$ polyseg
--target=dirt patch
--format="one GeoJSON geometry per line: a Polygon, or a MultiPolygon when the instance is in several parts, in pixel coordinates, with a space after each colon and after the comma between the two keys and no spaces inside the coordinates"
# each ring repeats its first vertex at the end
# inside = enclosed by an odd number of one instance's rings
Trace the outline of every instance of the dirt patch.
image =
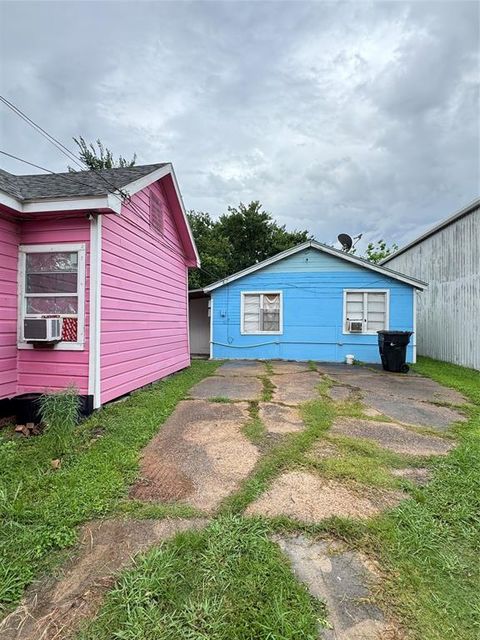
{"type": "Polygon", "coordinates": [[[310,371],[309,364],[304,362],[282,361],[271,361],[271,365],[273,374],[277,375],[290,374],[301,373],[310,371]]]}
{"type": "Polygon", "coordinates": [[[273,401],[282,403],[295,405],[320,397],[317,388],[322,378],[315,372],[307,372],[302,373],[295,373],[288,375],[279,376],[275,375],[272,376],[272,382],[276,387],[273,392],[273,401]]]}
{"type": "Polygon", "coordinates": [[[152,501],[165,502],[179,501],[204,511],[211,511],[228,495],[233,492],[253,468],[259,455],[257,448],[246,438],[241,429],[249,419],[247,403],[225,404],[196,400],[181,402],[156,436],[144,449],[140,466],[140,478],[131,491],[131,497],[152,501]]]}
{"type": "Polygon", "coordinates": [[[273,539],[289,559],[296,577],[305,584],[312,596],[324,602],[327,606],[329,622],[332,628],[319,630],[321,638],[325,640],[376,640],[387,637],[391,640],[401,637],[394,625],[387,622],[384,614],[378,605],[374,603],[373,592],[379,580],[378,574],[372,564],[364,554],[346,549],[340,542],[330,540],[314,542],[302,536],[292,537],[275,536],[273,539]]]}
{"type": "Polygon", "coordinates": [[[232,400],[256,400],[260,399],[263,387],[261,381],[253,376],[212,376],[206,378],[192,388],[190,392],[191,397],[197,399],[204,399],[222,397],[232,400]]]}
{"type": "Polygon", "coordinates": [[[427,468],[422,468],[409,467],[401,469],[393,469],[391,472],[394,476],[408,480],[420,486],[424,486],[430,481],[431,477],[431,470],[427,468]]]}
{"type": "Polygon", "coordinates": [[[237,361],[230,361],[220,366],[216,371],[216,375],[219,376],[262,376],[266,374],[266,365],[262,362],[251,360],[239,360],[237,361]]]}
{"type": "Polygon", "coordinates": [[[83,620],[93,617],[100,606],[104,594],[115,583],[115,574],[130,564],[134,555],[173,536],[178,532],[205,526],[206,520],[195,519],[191,520],[110,520],[93,522],[82,528],[78,553],[66,565],[57,581],[53,578],[31,585],[21,605],[0,624],[0,634],[3,640],[56,640],[70,638],[83,620]]]}
{"type": "Polygon", "coordinates": [[[301,431],[305,428],[304,424],[297,409],[283,405],[271,403],[259,403],[259,416],[267,431],[271,433],[283,434],[301,431]]]}
{"type": "Polygon", "coordinates": [[[360,485],[346,485],[336,481],[324,479],[309,473],[298,471],[292,471],[284,474],[275,480],[271,488],[245,510],[247,514],[258,514],[273,517],[283,515],[300,521],[314,523],[333,516],[356,518],[367,518],[375,515],[384,509],[392,507],[406,497],[402,492],[381,490],[361,487],[360,485]],[[350,486],[356,486],[354,491],[350,486]]]}
{"type": "Polygon", "coordinates": [[[444,455],[453,448],[453,443],[435,436],[420,434],[393,423],[365,420],[354,418],[341,418],[336,420],[330,429],[330,433],[357,438],[364,438],[373,441],[380,446],[393,451],[397,453],[422,456],[439,455],[444,455]]]}
{"type": "Polygon", "coordinates": [[[328,458],[337,457],[340,455],[340,451],[337,447],[330,443],[324,440],[317,440],[308,452],[307,457],[314,461],[322,460],[328,458]]]}
{"type": "Polygon", "coordinates": [[[145,455],[142,462],[141,473],[141,477],[138,481],[132,488],[130,492],[130,497],[136,499],[144,501],[174,502],[184,499],[194,491],[194,485],[192,480],[175,465],[163,464],[159,465],[156,456],[151,456],[145,455]]]}

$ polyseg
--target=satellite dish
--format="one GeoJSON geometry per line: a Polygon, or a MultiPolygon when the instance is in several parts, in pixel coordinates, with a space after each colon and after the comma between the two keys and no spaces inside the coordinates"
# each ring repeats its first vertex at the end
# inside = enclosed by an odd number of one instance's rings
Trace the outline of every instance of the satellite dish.
{"type": "Polygon", "coordinates": [[[352,238],[347,234],[342,233],[338,235],[338,240],[342,246],[342,249],[347,252],[352,248],[353,242],[352,238]]]}

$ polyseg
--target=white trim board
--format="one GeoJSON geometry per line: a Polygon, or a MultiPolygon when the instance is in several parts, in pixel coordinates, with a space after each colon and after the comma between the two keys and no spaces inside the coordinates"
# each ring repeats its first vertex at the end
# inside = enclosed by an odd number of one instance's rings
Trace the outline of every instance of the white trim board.
{"type": "Polygon", "coordinates": [[[311,240],[279,253],[268,259],[254,265],[222,280],[220,280],[204,288],[204,292],[208,293],[231,282],[262,269],[283,259],[309,248],[312,248],[324,253],[331,255],[391,278],[405,283],[422,290],[426,288],[427,283],[397,272],[389,268],[383,267],[352,255],[311,240]]]}
{"type": "Polygon", "coordinates": [[[101,375],[100,360],[101,338],[101,277],[102,255],[102,216],[92,216],[90,223],[90,304],[89,327],[89,363],[88,386],[88,393],[93,396],[93,408],[99,408],[101,405],[101,375]]]}

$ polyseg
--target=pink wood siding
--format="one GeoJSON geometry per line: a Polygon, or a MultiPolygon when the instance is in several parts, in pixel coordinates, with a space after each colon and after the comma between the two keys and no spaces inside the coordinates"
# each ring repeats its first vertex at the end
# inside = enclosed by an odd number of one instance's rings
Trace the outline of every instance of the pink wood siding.
{"type": "Polygon", "coordinates": [[[103,403],[163,377],[189,365],[187,306],[187,270],[181,242],[164,188],[158,182],[135,195],[132,199],[133,205],[140,211],[134,212],[123,205],[121,216],[103,215],[102,248],[101,362],[101,399],[103,403]],[[149,226],[149,189],[155,191],[161,201],[164,214],[164,233],[160,234],[149,226]]]}
{"type": "Polygon", "coordinates": [[[90,225],[85,215],[66,219],[35,220],[22,223],[21,237],[20,244],[27,244],[86,243],[86,280],[85,303],[85,349],[81,351],[65,351],[45,349],[18,350],[18,384],[17,393],[42,392],[47,389],[56,390],[64,388],[71,384],[75,384],[81,394],[86,394],[88,390],[89,287],[89,239],[90,225]]]}
{"type": "Polygon", "coordinates": [[[19,225],[15,222],[0,218],[0,400],[15,395],[17,386],[17,296],[17,271],[18,249],[20,234],[19,225]]]}

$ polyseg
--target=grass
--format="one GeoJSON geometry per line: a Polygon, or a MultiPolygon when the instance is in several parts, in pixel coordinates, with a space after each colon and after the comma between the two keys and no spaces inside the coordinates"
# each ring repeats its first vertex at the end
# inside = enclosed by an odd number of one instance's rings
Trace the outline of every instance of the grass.
{"type": "Polygon", "coordinates": [[[109,594],[99,616],[80,633],[80,640],[105,640],[116,637],[125,640],[194,640],[244,640],[248,639],[317,640],[317,621],[325,622],[325,611],[295,579],[287,563],[277,546],[268,539],[269,527],[261,521],[228,516],[219,518],[203,531],[192,531],[180,534],[170,541],[138,558],[134,568],[123,574],[116,586],[109,594]]]}
{"type": "Polygon", "coordinates": [[[267,402],[271,401],[273,396],[273,392],[276,387],[267,375],[260,378],[262,385],[262,401],[267,402]]]}
{"type": "Polygon", "coordinates": [[[215,370],[219,363],[195,360],[190,368],[133,394],[124,402],[108,405],[75,429],[68,454],[63,457],[61,469],[54,471],[51,467],[51,449],[48,434],[28,439],[17,438],[4,428],[0,435],[0,607],[7,608],[19,600],[25,587],[42,571],[48,569],[55,562],[56,552],[70,546],[76,541],[78,525],[90,519],[111,513],[138,473],[138,452],[153,436],[191,386],[215,370]],[[99,438],[92,437],[100,427],[103,435],[99,438]]]}
{"type": "Polygon", "coordinates": [[[392,512],[372,522],[367,541],[379,557],[388,573],[386,599],[406,622],[415,637],[424,640],[443,640],[447,638],[470,640],[480,636],[480,565],[479,560],[480,538],[480,373],[453,365],[421,358],[414,370],[463,393],[472,404],[468,412],[471,419],[456,431],[460,444],[446,457],[434,462],[434,481],[417,493],[416,498],[404,502],[392,512]]]}
{"type": "Polygon", "coordinates": [[[249,403],[249,412],[250,418],[242,428],[242,431],[247,438],[254,444],[259,445],[263,443],[265,438],[266,432],[265,428],[259,416],[258,402],[254,401],[249,403]]]}

